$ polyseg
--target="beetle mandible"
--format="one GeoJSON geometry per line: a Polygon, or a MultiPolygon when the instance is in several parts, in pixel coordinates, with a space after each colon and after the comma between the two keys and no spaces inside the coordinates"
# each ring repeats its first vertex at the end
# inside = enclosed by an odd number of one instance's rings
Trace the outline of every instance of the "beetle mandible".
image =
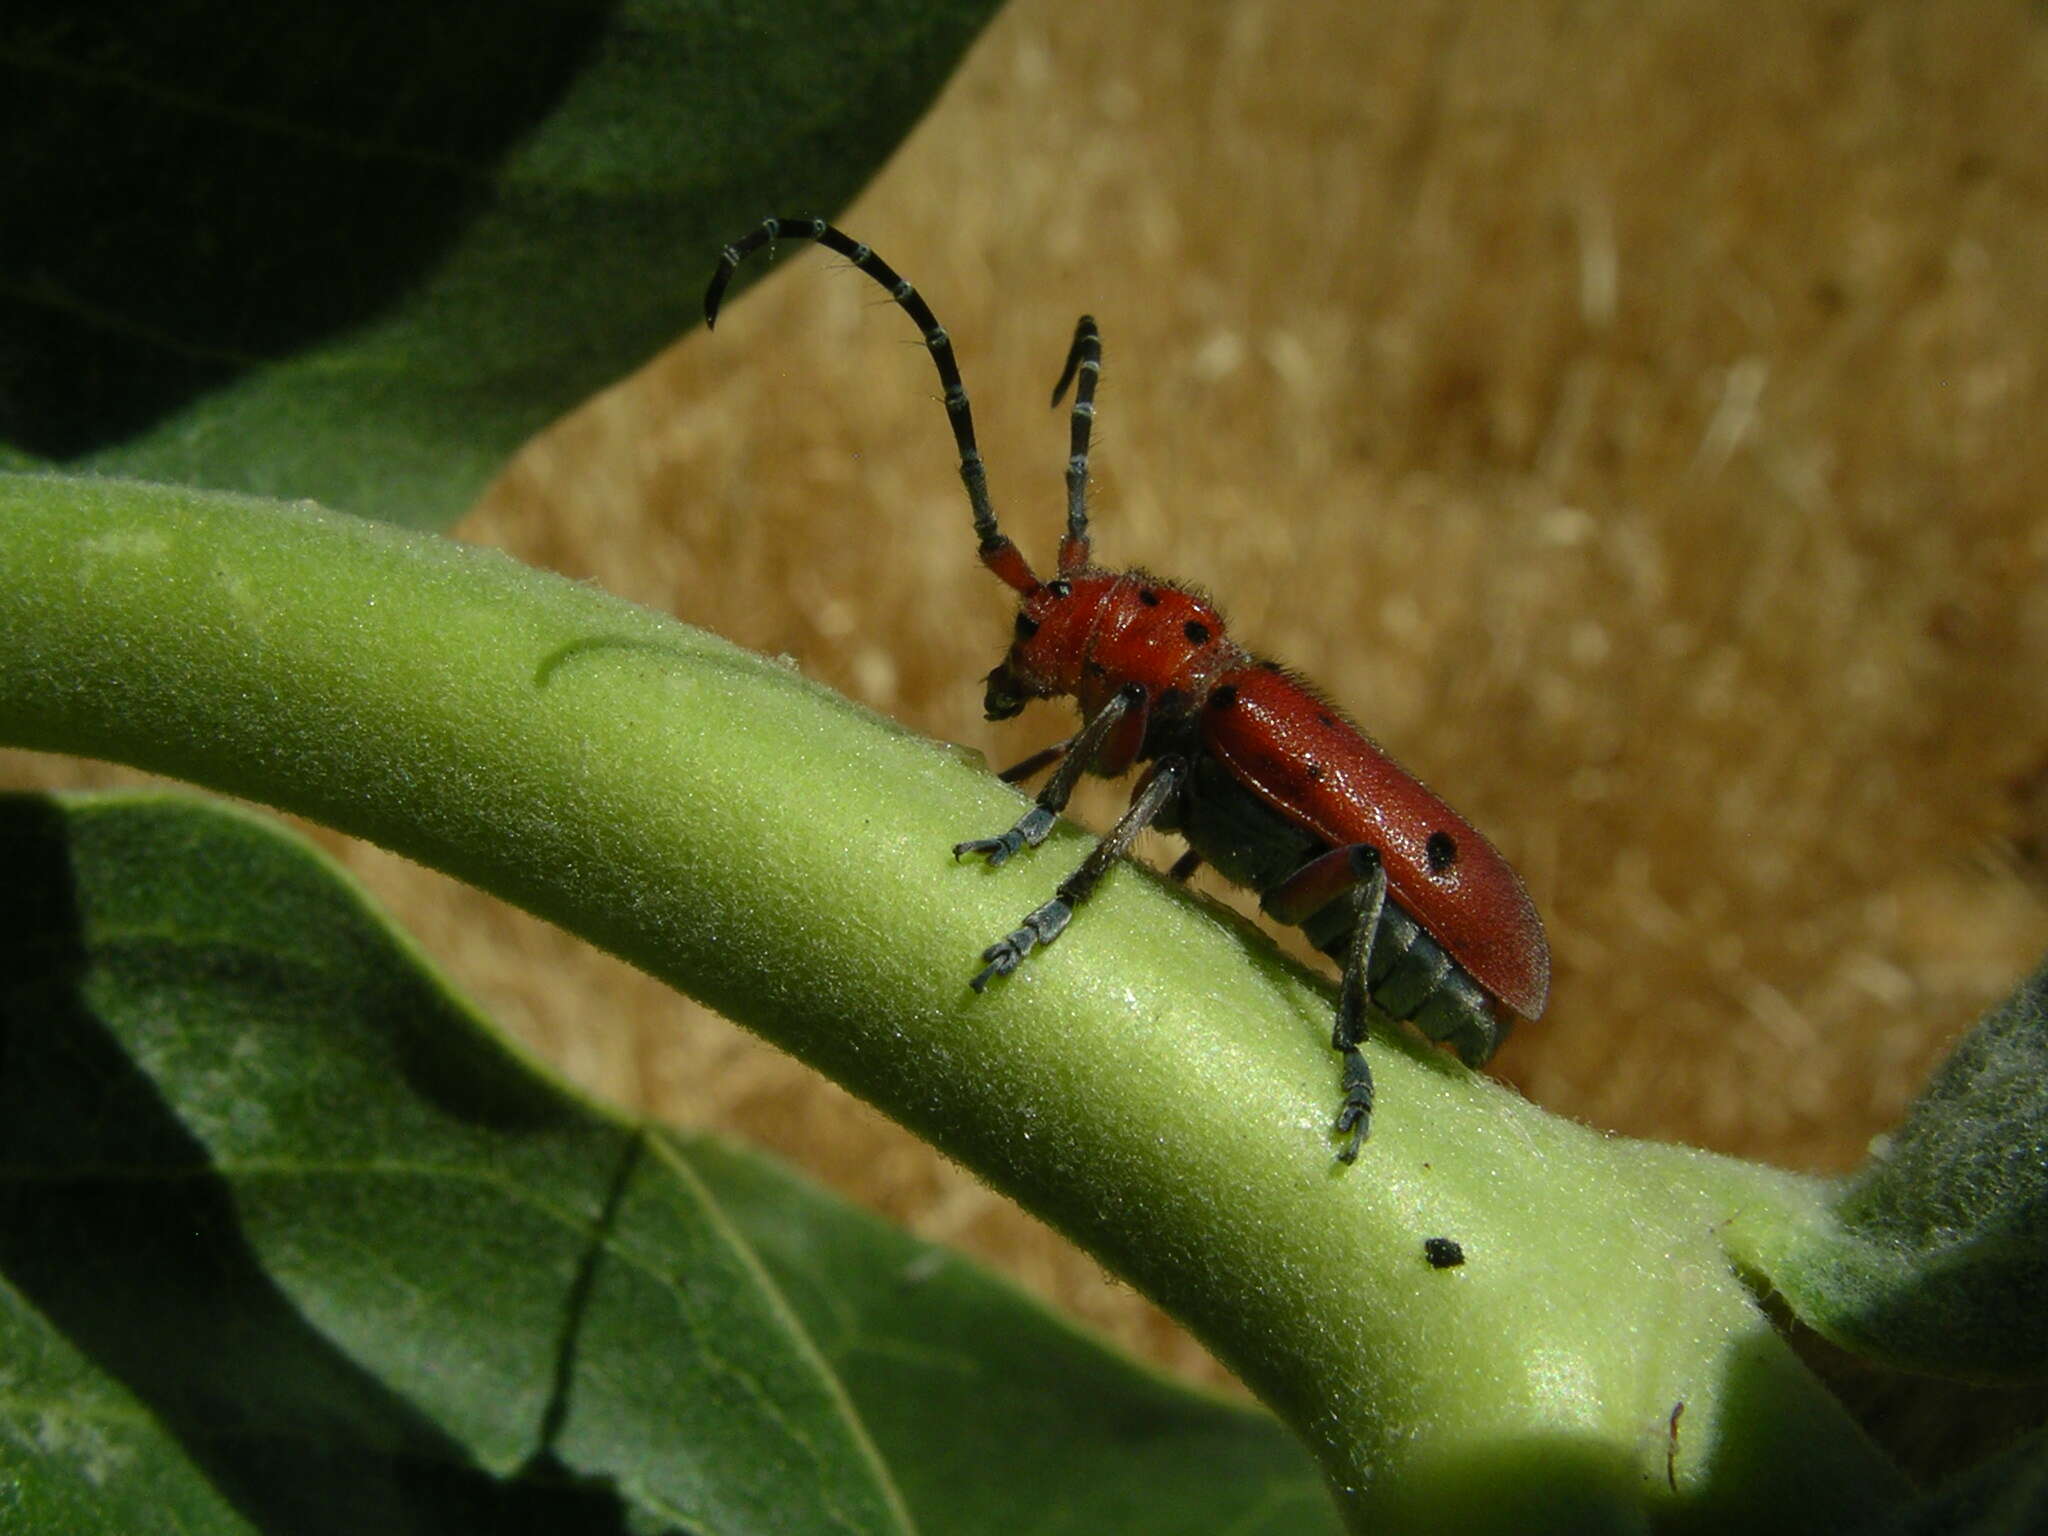
{"type": "Polygon", "coordinates": [[[1547,1003],[1550,955],[1540,919],[1521,880],[1490,842],[1296,675],[1229,640],[1219,613],[1199,592],[1140,570],[1114,571],[1093,564],[1087,516],[1088,455],[1102,347],[1095,320],[1081,317],[1051,403],[1073,387],[1065,530],[1054,579],[1042,582],[997,523],[952,342],[921,295],[871,250],[819,218],[769,219],[723,251],[703,302],[708,327],[740,262],[778,237],[809,239],[843,256],[883,287],[917,325],[939,373],[983,563],[1021,599],[1010,651],[986,678],[986,717],[1011,719],[1032,699],[1074,697],[1083,723],[1077,733],[1003,773],[1013,783],[1054,767],[1031,809],[1007,832],[957,843],[954,856],[979,855],[995,866],[1046,839],[1084,771],[1115,779],[1148,762],[1124,814],[1050,899],[982,953],[977,992],[1056,938],[1107,871],[1147,826],[1179,832],[1190,848],[1170,873],[1183,880],[1206,860],[1227,879],[1255,890],[1267,915],[1296,926],[1343,968],[1331,1045],[1342,1057],[1343,1098],[1333,1126],[1348,1164],[1369,1132],[1375,1089],[1363,1052],[1369,999],[1388,1018],[1408,1021],[1476,1068],[1489,1061],[1515,1018],[1537,1019],[1547,1003]]]}

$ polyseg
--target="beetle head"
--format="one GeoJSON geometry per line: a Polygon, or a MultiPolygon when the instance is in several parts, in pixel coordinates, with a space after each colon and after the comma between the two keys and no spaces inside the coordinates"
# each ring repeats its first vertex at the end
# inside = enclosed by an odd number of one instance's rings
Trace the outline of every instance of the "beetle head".
{"type": "Polygon", "coordinates": [[[985,714],[991,721],[1012,718],[1031,700],[1079,694],[1096,624],[1117,578],[1105,572],[1084,571],[1046,582],[1023,594],[1016,620],[1012,645],[1001,663],[986,676],[985,714]]]}

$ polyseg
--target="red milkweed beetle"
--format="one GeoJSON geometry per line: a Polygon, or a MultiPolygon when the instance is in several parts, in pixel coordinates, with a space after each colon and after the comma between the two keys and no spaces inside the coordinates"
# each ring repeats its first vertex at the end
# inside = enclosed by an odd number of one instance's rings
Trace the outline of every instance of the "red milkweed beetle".
{"type": "Polygon", "coordinates": [[[1088,456],[1101,347],[1095,320],[1081,317],[1051,403],[1074,387],[1066,481],[1068,518],[1054,580],[1042,582],[997,524],[951,339],[919,293],[870,250],[819,218],[770,219],[723,251],[703,301],[708,327],[740,262],[779,236],[814,240],[874,279],[917,324],[939,373],[983,563],[1021,598],[1010,652],[986,677],[985,713],[991,721],[1015,717],[1033,699],[1074,696],[1083,722],[1079,732],[1003,773],[1013,783],[1058,763],[1032,808],[1007,832],[957,843],[954,856],[981,855],[993,866],[1045,840],[1083,771],[1114,779],[1149,761],[1124,815],[1049,900],[983,953],[977,993],[1066,929],[1074,911],[1146,826],[1180,832],[1191,850],[1171,870],[1182,880],[1206,860],[1228,879],[1258,891],[1264,912],[1297,927],[1344,968],[1331,1045],[1342,1055],[1343,1101],[1333,1126],[1348,1164],[1368,1134],[1375,1093],[1364,1054],[1367,1000],[1478,1067],[1490,1059],[1515,1017],[1538,1018],[1547,1002],[1550,956],[1540,919],[1519,877],[1484,837],[1298,677],[1227,639],[1219,612],[1198,592],[1137,570],[1115,572],[1092,564],[1086,504],[1088,456]]]}

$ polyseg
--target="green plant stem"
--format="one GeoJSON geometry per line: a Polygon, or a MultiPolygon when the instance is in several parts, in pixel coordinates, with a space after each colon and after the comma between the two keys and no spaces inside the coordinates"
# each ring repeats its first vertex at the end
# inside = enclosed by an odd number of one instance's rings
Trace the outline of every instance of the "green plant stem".
{"type": "Polygon", "coordinates": [[[1375,1038],[1382,1107],[1358,1165],[1339,1167],[1327,1126],[1339,1085],[1327,1038],[1331,990],[1242,923],[1134,868],[1117,869],[1061,942],[979,997],[966,987],[980,949],[1041,901],[1087,845],[1073,828],[999,871],[951,860],[952,841],[1009,826],[1023,802],[979,767],[719,639],[491,553],[318,511],[118,482],[0,478],[0,740],[110,758],[280,806],[368,838],[521,904],[688,990],[868,1098],[1072,1236],[1194,1328],[1314,1449],[1359,1529],[1832,1529],[1898,1495],[1899,1478],[1775,1337],[1728,1256],[1783,1248],[1822,1216],[1816,1184],[1702,1154],[1597,1136],[1406,1040],[1375,1038]],[[1424,1238],[1459,1241],[1463,1267],[1430,1269],[1424,1238]]]}

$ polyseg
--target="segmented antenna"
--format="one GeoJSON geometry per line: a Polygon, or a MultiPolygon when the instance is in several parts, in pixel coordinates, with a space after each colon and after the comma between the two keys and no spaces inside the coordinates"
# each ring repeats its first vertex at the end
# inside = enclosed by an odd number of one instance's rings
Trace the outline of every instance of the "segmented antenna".
{"type": "Polygon", "coordinates": [[[1094,396],[1101,368],[1101,348],[1098,327],[1092,316],[1081,316],[1063,370],[1050,398],[1056,409],[1070,384],[1079,379],[1071,412],[1070,455],[1066,473],[1068,513],[1067,529],[1059,550],[1058,568],[1061,575],[1073,575],[1088,564],[1090,551],[1086,502],[1089,448],[1094,414],[1094,396]]]}
{"type": "Polygon", "coordinates": [[[917,325],[942,381],[945,405],[960,458],[960,474],[968,494],[982,562],[1022,594],[1037,590],[1040,583],[1019,551],[999,529],[987,487],[986,472],[976,442],[971,409],[948,334],[921,295],[866,245],[855,241],[821,218],[770,218],[735,243],[725,247],[705,293],[704,306],[707,328],[712,327],[733,274],[748,255],[780,237],[808,239],[842,256],[882,286],[917,325]]]}

